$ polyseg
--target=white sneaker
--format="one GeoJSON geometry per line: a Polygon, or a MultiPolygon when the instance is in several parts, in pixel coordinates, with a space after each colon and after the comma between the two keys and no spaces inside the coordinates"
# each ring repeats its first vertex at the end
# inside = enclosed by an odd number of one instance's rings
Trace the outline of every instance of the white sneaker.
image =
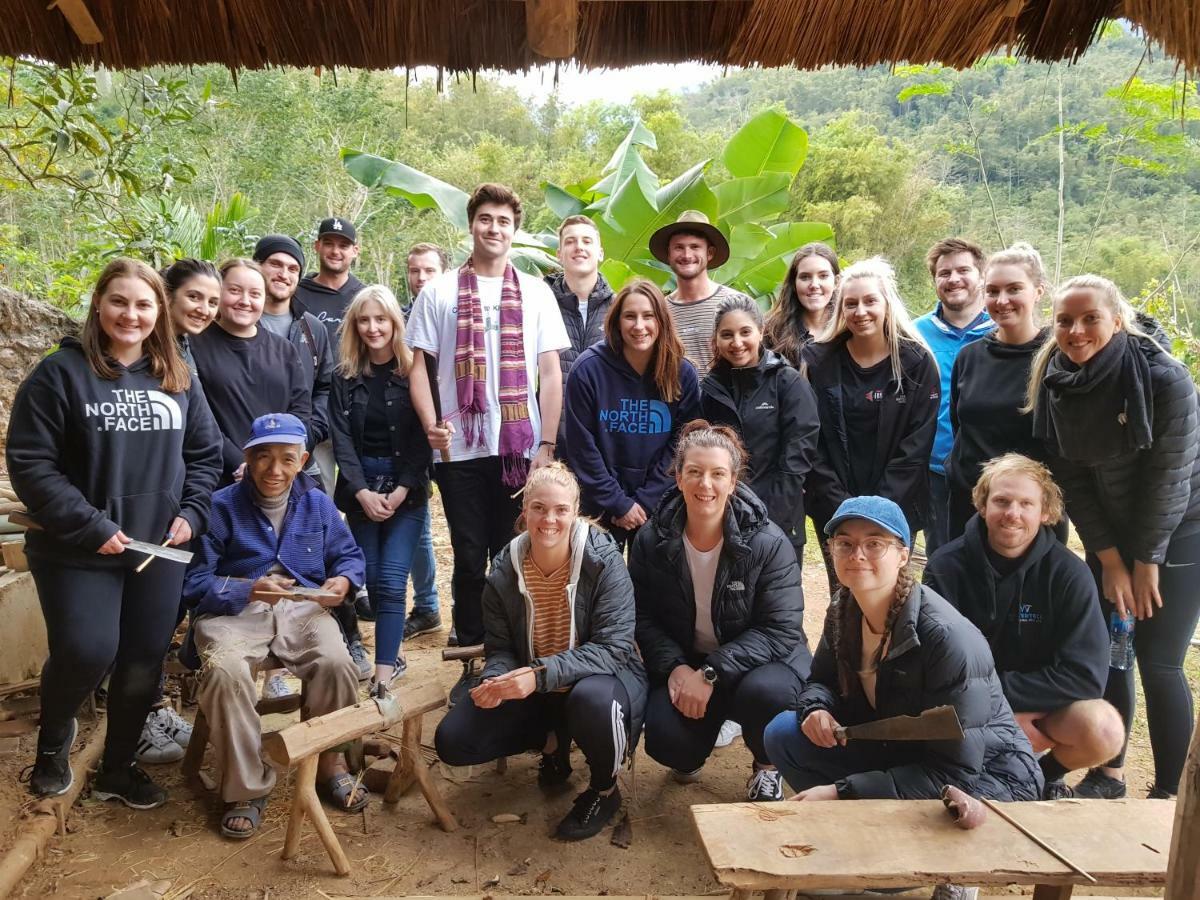
{"type": "Polygon", "coordinates": [[[264,685],[262,694],[264,699],[275,699],[288,696],[294,693],[282,675],[276,674],[269,678],[264,685]]]}
{"type": "Polygon", "coordinates": [[[720,748],[728,746],[738,737],[742,734],[742,726],[733,720],[726,720],[722,725],[715,743],[715,747],[720,748]]]}
{"type": "Polygon", "coordinates": [[[193,729],[193,725],[177,713],[174,708],[169,706],[158,709],[151,715],[157,715],[160,723],[166,734],[176,743],[182,747],[186,748],[190,741],[193,729]]]}
{"type": "Polygon", "coordinates": [[[780,801],[784,800],[783,781],[782,774],[776,769],[762,769],[756,768],[747,785],[747,799],[752,802],[780,801]]]}
{"type": "Polygon", "coordinates": [[[164,764],[180,761],[184,755],[184,748],[178,744],[168,735],[159,718],[157,710],[148,715],[135,751],[136,762],[147,764],[164,764]]]}

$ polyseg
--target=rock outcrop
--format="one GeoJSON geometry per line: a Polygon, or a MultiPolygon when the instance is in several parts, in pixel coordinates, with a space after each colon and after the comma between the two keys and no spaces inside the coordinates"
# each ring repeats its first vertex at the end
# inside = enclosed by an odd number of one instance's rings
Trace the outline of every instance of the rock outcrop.
{"type": "Polygon", "coordinates": [[[0,449],[6,441],[12,404],[18,387],[29,371],[64,335],[78,332],[79,323],[57,308],[41,301],[28,298],[0,286],[0,449]]]}

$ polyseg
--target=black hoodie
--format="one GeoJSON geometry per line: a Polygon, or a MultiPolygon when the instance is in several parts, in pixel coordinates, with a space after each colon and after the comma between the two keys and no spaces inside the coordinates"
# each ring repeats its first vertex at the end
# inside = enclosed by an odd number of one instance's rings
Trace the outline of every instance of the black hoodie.
{"type": "Polygon", "coordinates": [[[78,340],[67,336],[56,351],[42,360],[19,388],[13,406],[7,441],[7,462],[13,489],[43,530],[28,531],[27,550],[33,557],[75,564],[120,566],[143,561],[140,554],[101,556],[95,551],[120,530],[131,538],[160,544],[176,514],[186,518],[197,537],[206,529],[211,497],[221,471],[221,437],[196,378],[185,392],[165,393],[146,356],[129,368],[113,363],[120,376],[111,381],[98,377],[92,370],[78,340]]]}
{"type": "Polygon", "coordinates": [[[299,283],[295,296],[303,305],[304,309],[315,316],[327,329],[333,356],[337,358],[340,345],[338,331],[343,319],[345,311],[357,293],[364,288],[364,284],[352,273],[348,273],[347,279],[340,289],[334,290],[316,280],[317,272],[304,276],[299,283]]]}
{"type": "Polygon", "coordinates": [[[701,383],[703,415],[711,422],[729,425],[738,431],[748,451],[746,482],[767,507],[769,517],[783,530],[799,553],[805,542],[804,485],[817,449],[819,422],[815,397],[808,382],[776,353],[764,349],[756,366],[735,369],[724,360],[719,361],[701,383]]]}
{"type": "Polygon", "coordinates": [[[1044,526],[1016,569],[1002,578],[988,559],[986,525],[978,514],[968,522],[965,533],[939,549],[926,564],[924,582],[953,605],[980,629],[990,644],[1006,697],[1016,712],[1050,712],[1077,701],[1101,698],[1107,681],[1109,664],[1108,636],[1093,577],[1087,565],[1055,537],[1052,527],[1044,526]]]}
{"type": "Polygon", "coordinates": [[[804,598],[795,551],[778,526],[768,519],[765,506],[744,484],[738,484],[725,509],[724,534],[711,601],[712,620],[719,647],[704,658],[694,651],[696,600],[682,536],[686,521],[686,504],[678,488],[670,488],[652,517],[638,532],[630,552],[629,570],[633,581],[637,610],[636,639],[647,671],[653,683],[663,683],[677,664],[706,664],[717,670],[723,683],[733,686],[751,671],[771,662],[784,662],[802,681],[808,677],[811,659],[803,628],[804,598]]]}

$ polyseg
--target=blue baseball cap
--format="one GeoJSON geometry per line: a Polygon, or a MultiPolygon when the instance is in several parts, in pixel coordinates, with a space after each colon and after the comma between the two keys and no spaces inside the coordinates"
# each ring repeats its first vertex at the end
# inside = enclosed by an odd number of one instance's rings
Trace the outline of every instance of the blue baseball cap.
{"type": "Polygon", "coordinates": [[[894,501],[880,496],[867,495],[847,499],[841,503],[834,515],[825,526],[824,533],[828,536],[832,536],[840,524],[851,519],[862,519],[878,525],[901,540],[906,547],[910,547],[912,542],[911,532],[905,514],[894,501]]]}
{"type": "Polygon", "coordinates": [[[307,445],[307,430],[302,421],[294,415],[286,413],[271,413],[254,419],[249,437],[243,446],[244,450],[263,444],[288,444],[307,445]]]}

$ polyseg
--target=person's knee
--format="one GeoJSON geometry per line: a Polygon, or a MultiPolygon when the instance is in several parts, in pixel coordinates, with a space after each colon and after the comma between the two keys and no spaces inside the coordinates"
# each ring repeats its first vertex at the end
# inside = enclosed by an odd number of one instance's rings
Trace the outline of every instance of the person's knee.
{"type": "Polygon", "coordinates": [[[1125,726],[1120,714],[1113,705],[1101,699],[1076,702],[1049,714],[1039,721],[1048,737],[1057,744],[1056,755],[1064,758],[1068,756],[1079,765],[1095,765],[1106,761],[1119,754],[1125,743],[1125,726]]]}
{"type": "MultiPolygon", "coordinates": [[[[452,709],[437,726],[434,737],[434,747],[440,761],[447,765],[454,766],[472,765],[478,762],[471,735],[474,730],[463,715],[456,715],[452,709]]],[[[461,702],[471,702],[466,700],[461,702]]]]}
{"type": "Polygon", "coordinates": [[[672,707],[670,711],[659,709],[652,712],[648,710],[643,730],[644,734],[646,753],[657,762],[669,768],[690,772],[703,766],[712,750],[712,746],[702,747],[678,720],[681,715],[672,707]]]}
{"type": "Polygon", "coordinates": [[[763,744],[769,761],[777,767],[789,761],[798,738],[803,736],[799,729],[795,711],[786,710],[779,713],[766,725],[763,735],[763,744]]]}
{"type": "Polygon", "coordinates": [[[204,655],[201,671],[199,700],[205,704],[218,698],[221,703],[231,702],[239,698],[247,699],[253,702],[255,692],[254,677],[249,665],[245,659],[232,650],[218,648],[204,655]]]}
{"type": "Polygon", "coordinates": [[[734,689],[732,708],[734,718],[742,724],[744,728],[761,729],[781,711],[790,707],[795,699],[795,685],[782,665],[768,665],[752,670],[744,676],[734,689]]]}
{"type": "Polygon", "coordinates": [[[1109,702],[1102,700],[1087,701],[1085,725],[1085,733],[1089,738],[1088,743],[1099,761],[1103,762],[1119,754],[1125,743],[1125,730],[1124,723],[1118,711],[1109,702]]]}

